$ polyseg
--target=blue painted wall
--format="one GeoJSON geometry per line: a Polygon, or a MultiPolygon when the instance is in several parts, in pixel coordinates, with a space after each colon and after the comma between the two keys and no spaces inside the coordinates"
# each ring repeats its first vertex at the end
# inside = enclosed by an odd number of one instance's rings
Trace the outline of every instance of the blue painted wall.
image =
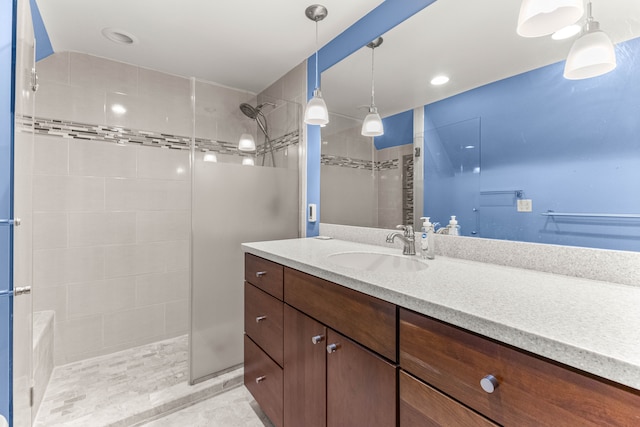
{"type": "Polygon", "coordinates": [[[3,222],[12,217],[12,184],[14,112],[15,26],[16,0],[1,0],[0,5],[0,413],[11,422],[11,400],[12,384],[11,367],[12,345],[12,305],[11,297],[7,296],[6,292],[12,289],[12,228],[3,222]]]}
{"type": "Polygon", "coordinates": [[[382,119],[383,122],[384,134],[374,138],[374,144],[377,150],[413,143],[413,110],[409,110],[395,115],[386,117],[382,119]]]}
{"type": "Polygon", "coordinates": [[[54,53],[52,45],[39,10],[36,0],[30,0],[30,4],[33,24],[35,38],[36,40],[36,62],[54,53]]]}
{"type": "MultiPolygon", "coordinates": [[[[571,82],[562,77],[564,61],[475,89],[459,95],[425,106],[425,144],[461,147],[479,144],[480,174],[476,174],[468,167],[462,172],[439,175],[432,170],[424,171],[433,180],[425,185],[425,212],[433,211],[438,222],[446,221],[450,214],[458,214],[464,235],[476,230],[481,237],[638,251],[640,247],[640,220],[585,219],[573,218],[553,221],[539,214],[548,210],[573,213],[619,213],[640,214],[640,195],[637,190],[640,176],[640,38],[617,45],[618,68],[605,76],[571,82]],[[438,208],[448,210],[446,215],[438,211],[429,197],[429,187],[434,194],[440,186],[449,189],[452,185],[465,189],[466,206],[453,196],[438,199],[438,208]],[[515,194],[486,194],[482,191],[524,190],[524,198],[533,200],[533,213],[517,213],[515,194]],[[479,141],[471,139],[468,132],[458,126],[473,120],[479,132],[479,141]],[[472,206],[478,208],[477,214],[468,210],[472,206]],[[465,181],[477,189],[463,185],[465,181]]],[[[451,162],[459,166],[460,160],[452,156],[451,162]]]]}
{"type": "MultiPolygon", "coordinates": [[[[375,9],[354,24],[326,45],[319,51],[318,66],[320,73],[329,68],[360,48],[434,2],[436,0],[386,0],[375,9]]],[[[318,206],[318,221],[314,223],[307,222],[306,235],[310,237],[318,235],[322,211],[320,205],[320,163],[321,143],[319,126],[307,125],[307,195],[306,206],[313,203],[318,206]]],[[[311,56],[307,62],[307,99],[312,99],[315,84],[315,57],[311,56]]],[[[331,15],[329,10],[328,20],[331,15]]],[[[331,110],[331,106],[327,107],[331,110]]]]}

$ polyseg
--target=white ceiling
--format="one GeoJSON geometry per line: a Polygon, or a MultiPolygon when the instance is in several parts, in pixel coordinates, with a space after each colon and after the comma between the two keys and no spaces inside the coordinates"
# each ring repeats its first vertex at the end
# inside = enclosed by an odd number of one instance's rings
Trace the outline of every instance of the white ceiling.
{"type": "MultiPolygon", "coordinates": [[[[315,23],[306,18],[304,10],[314,2],[302,2],[295,0],[148,0],[36,0],[55,52],[77,51],[183,76],[192,76],[236,88],[258,93],[310,56],[315,50],[315,23]],[[132,45],[122,45],[109,41],[100,34],[105,27],[113,27],[134,35],[139,42],[132,45]]],[[[319,23],[319,46],[325,44],[380,4],[384,0],[322,0],[329,12],[327,18],[319,23]]]]}
{"type": "MultiPolygon", "coordinates": [[[[385,117],[442,99],[455,94],[565,59],[575,38],[556,42],[549,37],[525,38],[516,35],[517,19],[521,2],[517,0],[438,0],[383,36],[384,42],[375,52],[375,82],[376,104],[381,115],[385,117]],[[443,73],[451,78],[448,84],[436,87],[429,83],[433,76],[443,73]]],[[[370,105],[371,49],[364,47],[322,74],[322,91],[330,112],[362,119],[367,110],[357,107],[370,105]]],[[[615,43],[640,36],[640,0],[592,0],[594,17],[615,43]]],[[[618,61],[625,60],[623,52],[618,51],[618,61]]]]}

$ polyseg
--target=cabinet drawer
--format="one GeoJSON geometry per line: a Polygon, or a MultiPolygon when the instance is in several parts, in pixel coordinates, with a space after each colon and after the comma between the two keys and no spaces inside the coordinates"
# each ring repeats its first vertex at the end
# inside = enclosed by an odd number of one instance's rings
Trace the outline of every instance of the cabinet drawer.
{"type": "Polygon", "coordinates": [[[414,378],[401,370],[400,375],[400,427],[410,427],[417,426],[432,427],[441,426],[446,427],[450,426],[463,427],[497,427],[497,425],[461,404],[414,378]]]}
{"type": "Polygon", "coordinates": [[[396,306],[392,304],[333,283],[289,268],[285,268],[284,276],[285,302],[328,326],[387,358],[392,361],[396,361],[396,306]]]}
{"type": "Polygon", "coordinates": [[[245,335],[244,342],[244,383],[264,412],[277,427],[283,427],[283,370],[260,349],[250,338],[245,335]]]}
{"type": "Polygon", "coordinates": [[[281,366],[283,366],[283,303],[279,300],[264,292],[252,285],[245,282],[245,308],[244,313],[245,331],[247,335],[275,361],[281,366]]]}
{"type": "Polygon", "coordinates": [[[283,296],[283,266],[248,253],[245,253],[245,280],[254,285],[278,299],[282,300],[283,296]]]}
{"type": "Polygon", "coordinates": [[[400,309],[400,364],[402,368],[495,421],[506,426],[625,426],[640,425],[640,391],[635,390],[587,375],[565,366],[529,354],[407,310],[400,309]],[[493,375],[497,380],[498,385],[492,393],[485,392],[479,383],[486,375],[493,375]]]}

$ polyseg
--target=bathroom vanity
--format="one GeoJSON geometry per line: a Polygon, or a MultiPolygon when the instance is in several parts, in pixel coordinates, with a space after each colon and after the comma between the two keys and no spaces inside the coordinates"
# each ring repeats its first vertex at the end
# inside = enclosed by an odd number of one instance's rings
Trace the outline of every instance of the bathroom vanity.
{"type": "Polygon", "coordinates": [[[275,426],[481,426],[504,425],[531,426],[627,426],[640,424],[640,288],[441,257],[427,263],[421,271],[376,271],[375,265],[352,268],[330,262],[334,253],[377,253],[389,260],[397,250],[336,240],[295,239],[245,244],[245,384],[275,426]]]}

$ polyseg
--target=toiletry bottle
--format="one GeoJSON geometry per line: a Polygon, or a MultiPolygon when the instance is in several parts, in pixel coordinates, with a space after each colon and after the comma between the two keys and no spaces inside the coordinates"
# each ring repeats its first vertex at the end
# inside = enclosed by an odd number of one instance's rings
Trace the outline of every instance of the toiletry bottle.
{"type": "Polygon", "coordinates": [[[452,216],[451,217],[448,227],[448,234],[450,235],[459,236],[460,234],[459,230],[460,228],[456,219],[456,215],[452,216]]]}
{"type": "Polygon", "coordinates": [[[422,217],[419,219],[423,220],[423,225],[421,231],[421,255],[423,259],[434,259],[435,257],[434,225],[430,221],[430,217],[422,217]]]}

